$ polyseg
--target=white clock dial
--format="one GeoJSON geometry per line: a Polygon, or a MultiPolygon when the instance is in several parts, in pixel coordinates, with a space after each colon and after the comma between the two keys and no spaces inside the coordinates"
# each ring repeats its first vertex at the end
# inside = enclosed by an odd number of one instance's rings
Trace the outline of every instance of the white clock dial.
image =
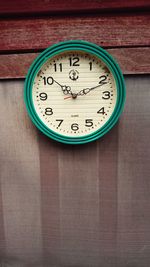
{"type": "Polygon", "coordinates": [[[55,133],[68,137],[82,137],[93,133],[100,129],[110,118],[115,108],[117,100],[117,88],[115,80],[111,71],[105,63],[96,56],[86,52],[80,51],[67,51],[59,54],[47,60],[35,76],[32,93],[33,104],[36,112],[44,125],[55,133]]]}

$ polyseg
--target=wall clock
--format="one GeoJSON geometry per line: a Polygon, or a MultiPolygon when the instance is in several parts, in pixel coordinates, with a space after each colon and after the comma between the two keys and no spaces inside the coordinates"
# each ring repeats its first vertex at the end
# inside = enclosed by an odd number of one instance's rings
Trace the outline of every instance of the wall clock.
{"type": "Polygon", "coordinates": [[[27,110],[33,122],[44,134],[53,139],[60,142],[70,144],[81,144],[93,141],[101,137],[109,131],[116,123],[123,109],[125,98],[125,89],[124,80],[120,69],[118,65],[110,55],[103,49],[95,44],[84,41],[74,40],[59,43],[48,48],[38,56],[31,66],[25,81],[25,89],[24,93],[27,110]]]}

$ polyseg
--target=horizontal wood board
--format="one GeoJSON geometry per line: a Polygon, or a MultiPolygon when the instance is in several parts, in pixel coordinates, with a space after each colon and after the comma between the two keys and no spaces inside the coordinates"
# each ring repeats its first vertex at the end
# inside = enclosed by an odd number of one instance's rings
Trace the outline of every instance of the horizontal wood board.
{"type": "Polygon", "coordinates": [[[38,13],[47,13],[51,14],[59,12],[83,12],[94,11],[99,12],[97,11],[119,10],[127,10],[136,9],[138,10],[150,8],[150,3],[149,1],[141,0],[119,1],[121,0],[106,0],[108,1],[102,0],[98,1],[96,0],[90,1],[92,0],[69,0],[71,1],[65,0],[56,0],[58,1],[51,0],[47,0],[43,1],[39,0],[16,0],[14,1],[10,0],[0,1],[0,14],[3,15],[10,15],[14,14],[14,15],[38,13]]]}
{"type": "Polygon", "coordinates": [[[41,50],[51,45],[60,41],[75,39],[85,40],[93,42],[101,46],[109,48],[116,47],[135,47],[150,46],[150,13],[142,14],[138,15],[128,14],[119,15],[121,14],[116,14],[104,16],[100,15],[76,16],[60,16],[52,17],[52,16],[40,18],[12,19],[0,19],[0,31],[1,35],[0,44],[0,53],[4,53],[17,51],[34,51],[41,50]]]}
{"type": "MultiPolygon", "coordinates": [[[[146,47],[148,48],[133,48],[107,49],[108,52],[113,56],[120,66],[123,73],[124,74],[150,74],[150,47],[146,47]]],[[[26,75],[30,66],[34,60],[39,54],[40,53],[26,53],[22,54],[18,54],[0,55],[0,66],[2,66],[0,69],[0,79],[11,79],[24,78],[26,75]]]]}

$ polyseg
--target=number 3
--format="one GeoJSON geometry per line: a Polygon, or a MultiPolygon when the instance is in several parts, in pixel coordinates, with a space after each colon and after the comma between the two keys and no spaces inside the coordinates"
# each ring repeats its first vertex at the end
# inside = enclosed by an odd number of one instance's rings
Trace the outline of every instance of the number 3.
{"type": "Polygon", "coordinates": [[[103,92],[104,96],[102,96],[102,98],[107,100],[108,99],[109,99],[111,95],[109,91],[105,91],[103,92]]]}

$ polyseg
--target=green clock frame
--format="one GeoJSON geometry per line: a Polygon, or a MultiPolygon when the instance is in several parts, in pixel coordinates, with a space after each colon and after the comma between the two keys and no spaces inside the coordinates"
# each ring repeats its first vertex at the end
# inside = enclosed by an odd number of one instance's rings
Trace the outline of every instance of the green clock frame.
{"type": "Polygon", "coordinates": [[[124,106],[126,94],[124,79],[121,71],[118,65],[111,55],[107,51],[95,44],[86,41],[80,40],[73,40],[61,42],[49,47],[42,52],[34,61],[29,70],[26,78],[24,90],[24,98],[26,107],[29,115],[32,121],[40,131],[41,131],[47,136],[53,139],[62,143],[71,144],[82,144],[94,141],[103,136],[115,125],[119,118],[122,112],[124,106]],[[32,89],[34,80],[36,75],[39,71],[42,65],[50,58],[60,53],[68,51],[73,51],[71,50],[83,51],[94,55],[99,58],[105,63],[112,73],[115,79],[117,88],[117,100],[115,108],[111,116],[105,125],[104,125],[93,133],[82,137],[70,137],[59,134],[53,131],[46,126],[41,120],[35,110],[32,97],[32,89]]]}

